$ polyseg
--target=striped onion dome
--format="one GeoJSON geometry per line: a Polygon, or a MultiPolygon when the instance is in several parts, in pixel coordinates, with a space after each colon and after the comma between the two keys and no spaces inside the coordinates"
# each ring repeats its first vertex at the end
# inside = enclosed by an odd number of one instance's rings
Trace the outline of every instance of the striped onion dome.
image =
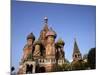
{"type": "Polygon", "coordinates": [[[51,29],[47,32],[46,37],[50,36],[54,36],[55,39],[56,37],[57,36],[55,31],[51,28],[49,28],[51,29]]]}

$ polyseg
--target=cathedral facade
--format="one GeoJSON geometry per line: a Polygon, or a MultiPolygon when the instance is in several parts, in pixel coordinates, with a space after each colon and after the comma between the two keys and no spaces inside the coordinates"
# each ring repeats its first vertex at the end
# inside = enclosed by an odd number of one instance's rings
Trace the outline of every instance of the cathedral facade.
{"type": "Polygon", "coordinates": [[[18,74],[36,73],[49,72],[53,72],[57,71],[57,66],[60,65],[64,64],[65,60],[65,56],[64,47],[65,43],[64,42],[61,38],[59,39],[55,42],[55,40],[57,36],[56,32],[50,27],[49,29],[48,24],[48,18],[46,17],[44,17],[44,26],[42,30],[41,29],[39,38],[36,39],[35,35],[31,32],[27,37],[27,39],[26,37],[27,42],[24,47],[23,50],[23,54],[19,67],[18,74]]]}

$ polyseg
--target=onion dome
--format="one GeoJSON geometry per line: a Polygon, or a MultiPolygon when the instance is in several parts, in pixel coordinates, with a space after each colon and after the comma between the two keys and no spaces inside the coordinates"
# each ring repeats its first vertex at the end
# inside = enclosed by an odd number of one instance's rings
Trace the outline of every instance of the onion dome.
{"type": "Polygon", "coordinates": [[[63,45],[64,47],[65,43],[61,38],[59,38],[56,44],[61,45],[63,45]]]}
{"type": "Polygon", "coordinates": [[[49,28],[51,29],[47,32],[46,37],[50,36],[54,36],[55,39],[56,37],[57,36],[55,31],[51,28],[49,28]]]}
{"type": "Polygon", "coordinates": [[[27,40],[30,39],[36,40],[35,39],[35,37],[32,32],[27,36],[27,40]]]}

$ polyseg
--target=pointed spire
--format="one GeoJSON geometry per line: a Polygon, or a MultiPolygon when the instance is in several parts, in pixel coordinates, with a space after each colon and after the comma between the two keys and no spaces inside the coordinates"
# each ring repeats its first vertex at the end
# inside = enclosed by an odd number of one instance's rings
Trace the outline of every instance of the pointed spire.
{"type": "Polygon", "coordinates": [[[80,53],[80,51],[77,44],[76,39],[76,37],[74,40],[74,44],[73,55],[76,53],[80,53]]]}
{"type": "Polygon", "coordinates": [[[46,31],[49,30],[48,25],[46,23],[43,29],[44,30],[46,31]]]}
{"type": "Polygon", "coordinates": [[[76,38],[74,38],[74,51],[75,53],[80,52],[76,41],[76,38]]]}
{"type": "Polygon", "coordinates": [[[82,58],[81,54],[76,41],[76,37],[74,40],[74,44],[73,55],[72,56],[74,61],[77,60],[75,61],[80,60],[82,59],[82,58]]]}
{"type": "Polygon", "coordinates": [[[48,18],[46,17],[44,17],[44,25],[45,23],[43,30],[48,31],[49,30],[48,25],[48,18]]]}

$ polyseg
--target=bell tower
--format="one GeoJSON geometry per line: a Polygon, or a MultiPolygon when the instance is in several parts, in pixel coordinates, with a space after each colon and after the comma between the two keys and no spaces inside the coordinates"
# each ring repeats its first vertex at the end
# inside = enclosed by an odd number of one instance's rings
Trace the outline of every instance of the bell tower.
{"type": "Polygon", "coordinates": [[[74,39],[74,46],[73,53],[72,58],[73,56],[73,61],[77,61],[82,59],[82,55],[81,54],[77,44],[76,39],[74,39]]]}
{"type": "Polygon", "coordinates": [[[39,39],[44,46],[46,45],[46,34],[49,30],[48,25],[48,17],[44,17],[44,26],[40,33],[40,35],[39,39]]]}

